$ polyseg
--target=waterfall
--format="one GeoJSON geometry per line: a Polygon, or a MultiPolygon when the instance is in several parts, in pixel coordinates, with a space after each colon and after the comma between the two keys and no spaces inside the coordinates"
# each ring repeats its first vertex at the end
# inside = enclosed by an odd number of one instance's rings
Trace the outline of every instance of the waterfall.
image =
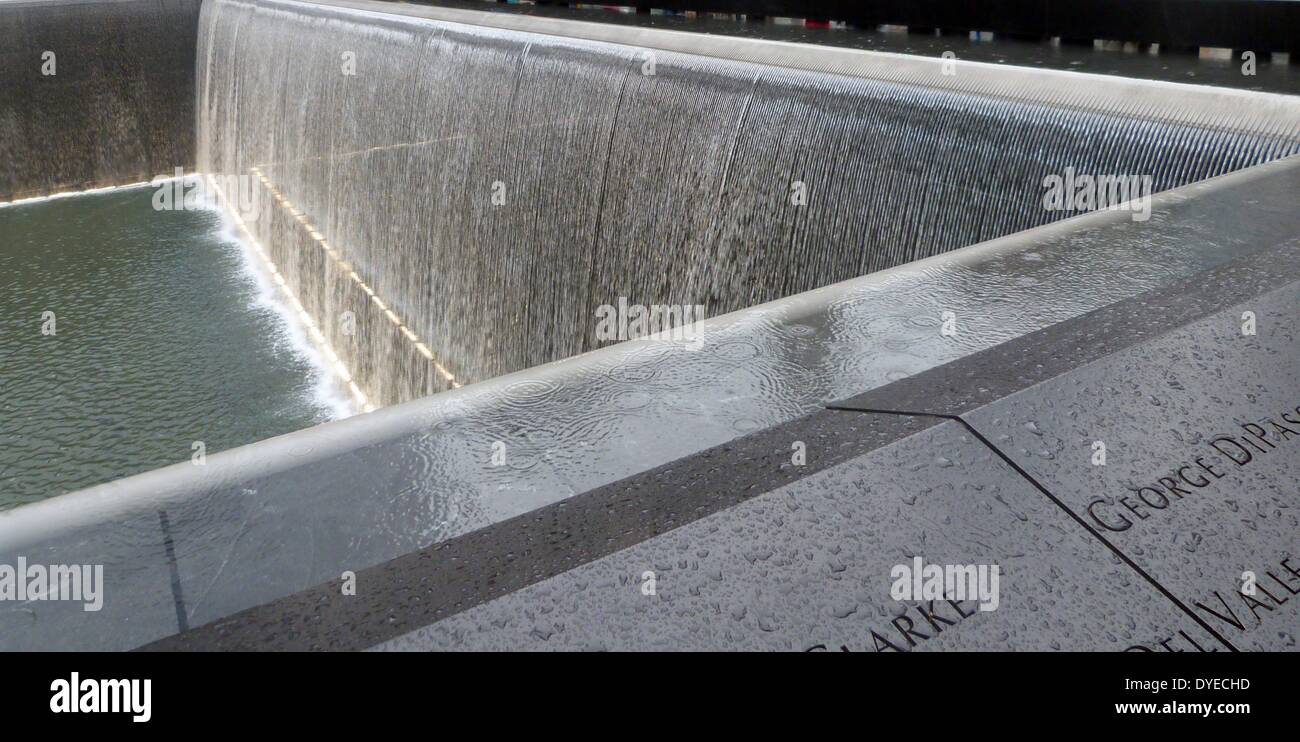
{"type": "Polygon", "coordinates": [[[205,172],[248,177],[261,205],[247,225],[366,396],[375,404],[390,404],[595,349],[598,307],[619,303],[703,306],[713,316],[1044,224],[1071,214],[1043,207],[1044,177],[1065,172],[1149,175],[1156,192],[1300,151],[1296,136],[1121,113],[1064,90],[1060,103],[1028,101],[993,90],[974,92],[935,79],[909,81],[796,68],[290,0],[206,0],[200,20],[197,69],[198,165],[205,172]]]}

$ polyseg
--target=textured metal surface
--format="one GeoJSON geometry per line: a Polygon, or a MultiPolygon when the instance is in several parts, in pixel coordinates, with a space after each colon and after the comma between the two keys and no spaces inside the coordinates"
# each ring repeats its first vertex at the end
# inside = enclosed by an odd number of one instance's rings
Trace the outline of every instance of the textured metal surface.
{"type": "Polygon", "coordinates": [[[1297,234],[1288,221],[1300,161],[1289,160],[1158,195],[1150,228],[1113,213],[1093,214],[712,320],[706,326],[701,349],[639,341],[208,457],[206,468],[179,465],[0,514],[0,558],[34,552],[72,562],[94,554],[105,564],[111,601],[145,601],[136,612],[26,616],[23,630],[0,632],[8,648],[59,645],[127,648],[177,631],[174,606],[141,598],[168,590],[164,541],[170,536],[178,559],[183,613],[191,627],[338,578],[344,570],[360,570],[809,414],[820,406],[912,375],[1284,242],[1297,234]],[[939,334],[939,313],[955,309],[961,331],[951,338],[939,334]],[[506,465],[490,465],[495,442],[506,446],[506,465]],[[169,513],[170,535],[159,526],[158,510],[169,513]]]}

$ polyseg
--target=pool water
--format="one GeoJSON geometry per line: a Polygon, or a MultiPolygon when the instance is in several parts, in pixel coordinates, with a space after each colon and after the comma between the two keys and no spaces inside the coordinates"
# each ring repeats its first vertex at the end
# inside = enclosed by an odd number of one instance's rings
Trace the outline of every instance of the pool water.
{"type": "Polygon", "coordinates": [[[146,186],[0,207],[0,510],[205,455],[307,427],[347,414],[346,400],[256,268],[226,220],[216,210],[155,211],[152,187],[146,186]]]}

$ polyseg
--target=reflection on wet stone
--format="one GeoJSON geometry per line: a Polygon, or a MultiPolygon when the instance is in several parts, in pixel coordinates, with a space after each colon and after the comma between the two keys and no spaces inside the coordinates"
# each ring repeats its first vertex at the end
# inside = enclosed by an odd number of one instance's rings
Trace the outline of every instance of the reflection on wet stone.
{"type": "Polygon", "coordinates": [[[393,640],[379,649],[769,649],[820,651],[1049,650],[1221,651],[1224,647],[1126,567],[957,424],[951,421],[681,528],[393,640]],[[978,562],[998,566],[1002,574],[997,610],[981,611],[978,600],[895,600],[891,595],[891,570],[921,554],[933,564],[978,562]],[[641,590],[646,570],[655,573],[655,595],[641,590]],[[937,461],[934,451],[943,451],[951,466],[937,461]]]}

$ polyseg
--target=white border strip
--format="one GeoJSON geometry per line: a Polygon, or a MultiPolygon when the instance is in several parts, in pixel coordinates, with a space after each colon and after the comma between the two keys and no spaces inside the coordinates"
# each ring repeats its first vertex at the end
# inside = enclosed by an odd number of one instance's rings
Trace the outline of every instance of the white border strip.
{"type": "Polygon", "coordinates": [[[114,191],[140,188],[148,186],[155,186],[180,179],[176,176],[160,176],[150,180],[118,185],[106,186],[77,191],[64,191],[40,196],[28,197],[6,202],[0,202],[0,208],[25,205],[80,196],[106,193],[114,191]]]}

